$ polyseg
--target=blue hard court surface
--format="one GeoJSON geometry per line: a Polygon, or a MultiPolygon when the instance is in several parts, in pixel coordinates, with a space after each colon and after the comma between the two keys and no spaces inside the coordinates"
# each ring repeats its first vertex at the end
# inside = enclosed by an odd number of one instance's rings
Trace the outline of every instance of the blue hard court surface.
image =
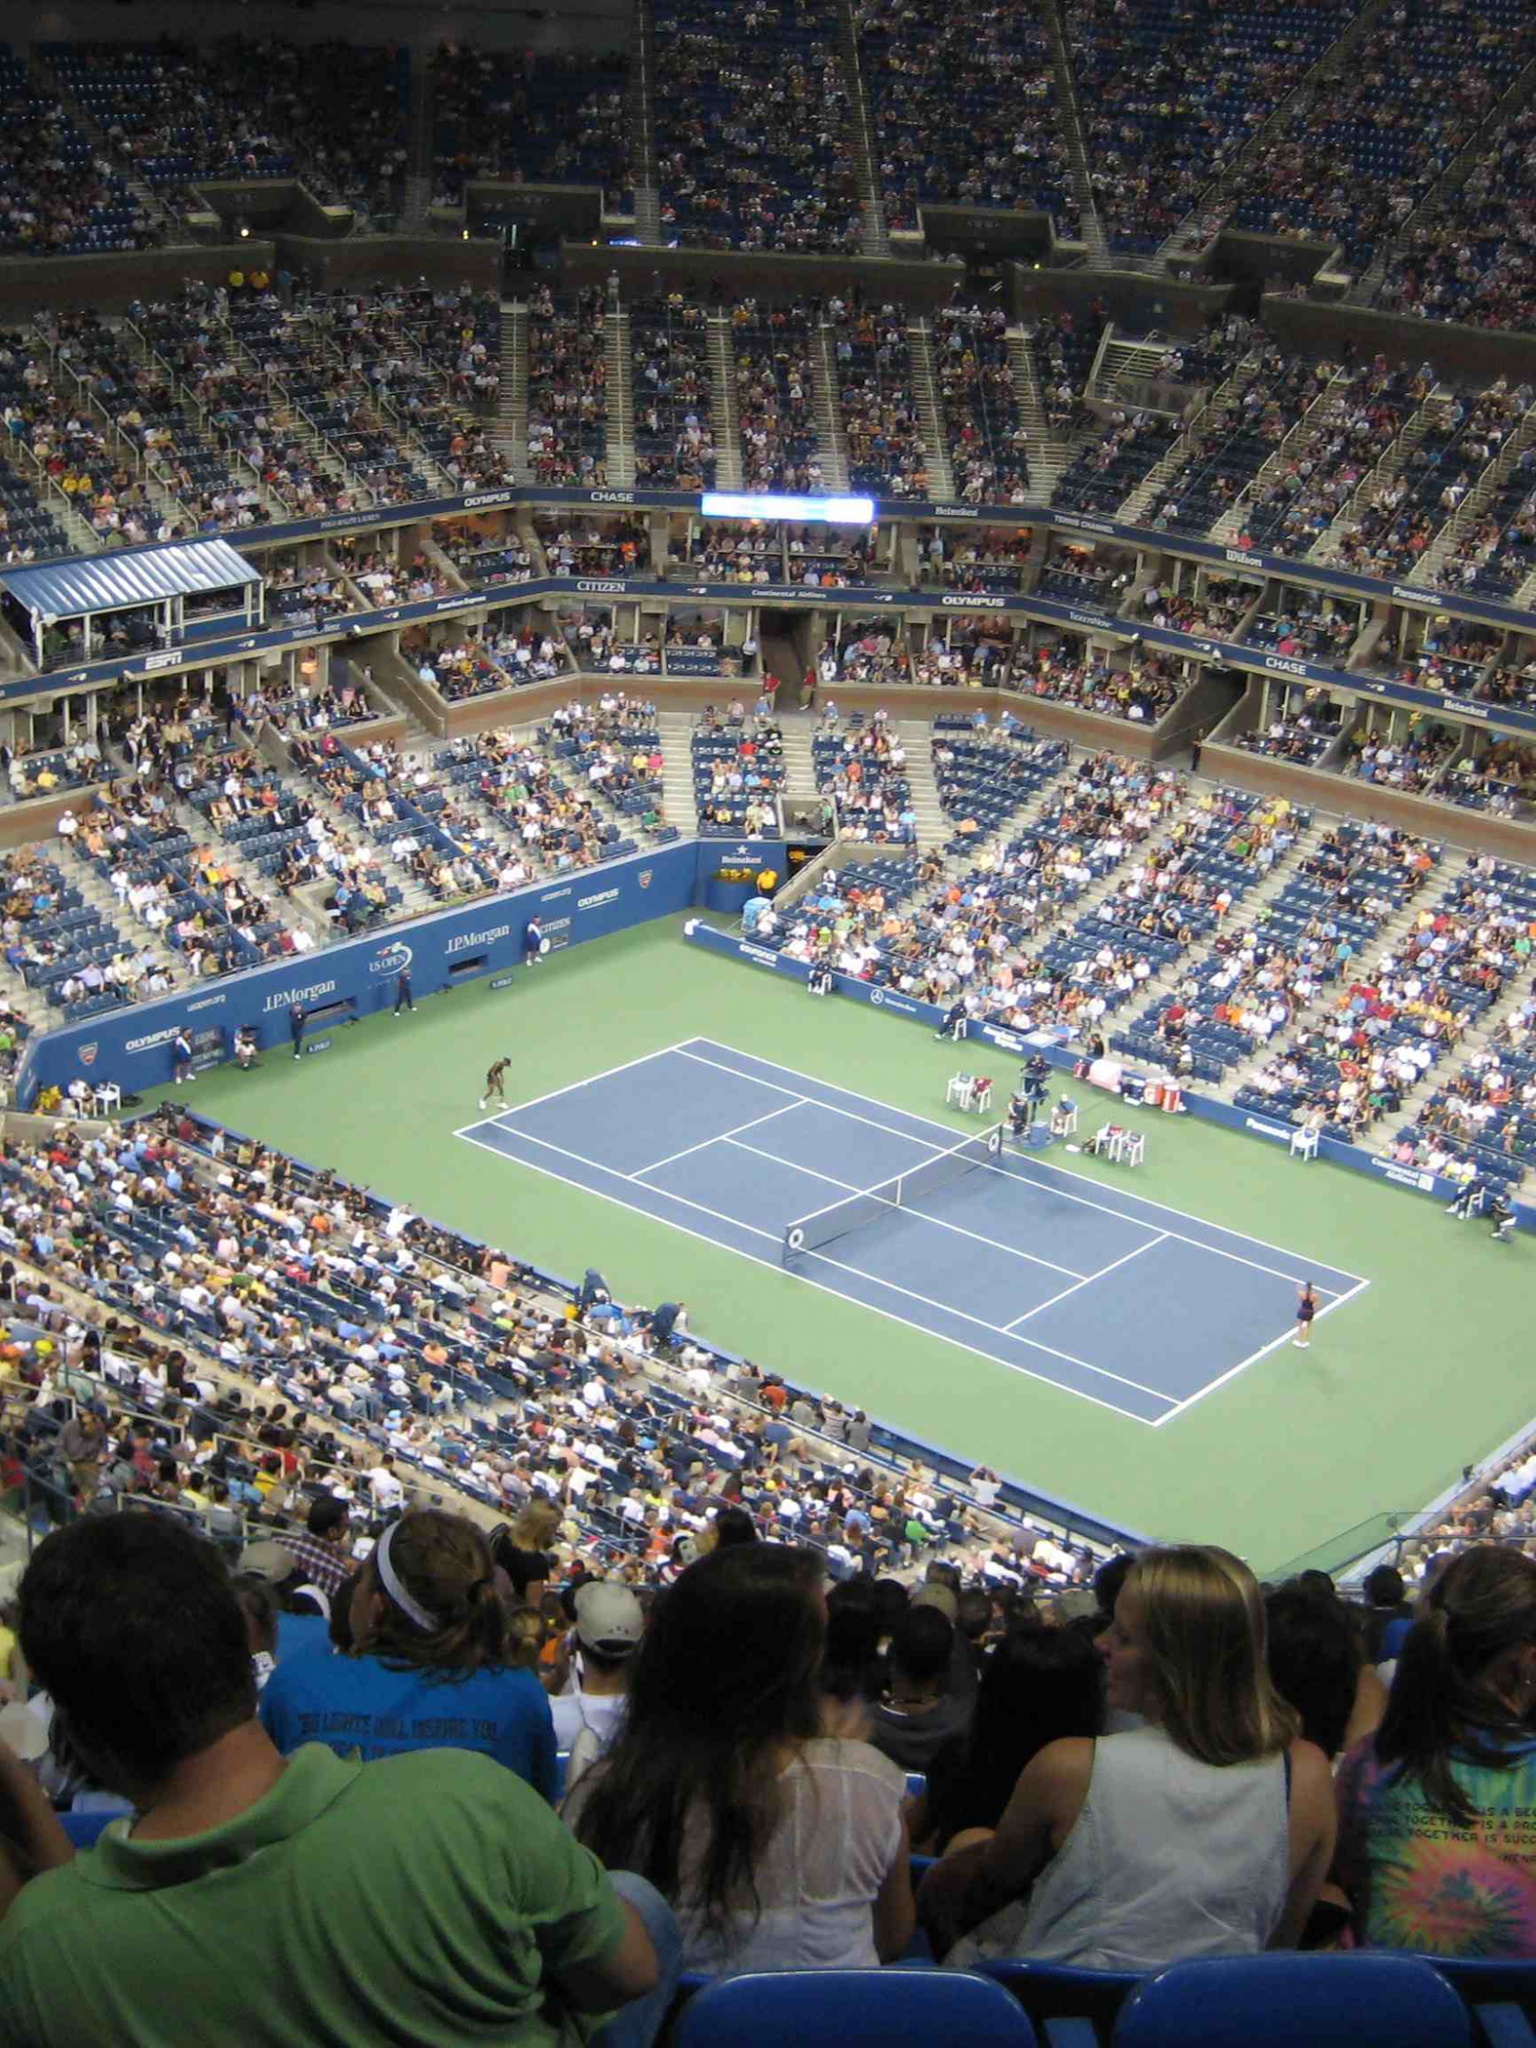
{"type": "MultiPolygon", "coordinates": [[[[794,1276],[1155,1427],[1291,1338],[1298,1287],[1310,1279],[1324,1316],[1369,1284],[1356,1276],[1074,1173],[1033,1151],[1002,1156],[789,1263],[794,1276]]],[[[701,1037],[469,1124],[455,1135],[760,1262],[782,1269],[784,1231],[794,1221],[930,1160],[958,1142],[954,1129],[701,1037]]]]}

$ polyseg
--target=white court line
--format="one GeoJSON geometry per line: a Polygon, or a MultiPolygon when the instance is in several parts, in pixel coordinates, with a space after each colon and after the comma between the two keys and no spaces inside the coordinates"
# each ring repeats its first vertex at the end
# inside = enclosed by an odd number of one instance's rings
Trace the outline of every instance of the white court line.
{"type": "Polygon", "coordinates": [[[499,1117],[546,1103],[586,1088],[598,1082],[670,1054],[684,1052],[684,1042],[679,1042],[624,1062],[547,1093],[504,1106],[496,1115],[477,1119],[475,1124],[467,1125],[452,1132],[455,1137],[467,1137],[483,1124],[499,1125],[499,1117]]]}
{"type": "MultiPolygon", "coordinates": [[[[1055,1262],[1045,1260],[917,1208],[891,1204],[892,1213],[914,1218],[970,1239],[1047,1270],[1070,1275],[1080,1284],[1096,1276],[1084,1276],[1055,1262]]],[[[739,1141],[730,1133],[724,1140],[761,1158],[770,1160],[855,1195],[867,1194],[869,1190],[739,1141]]]]}
{"type": "MultiPolygon", "coordinates": [[[[952,1149],[956,1141],[952,1130],[922,1118],[913,1119],[943,1133],[946,1142],[940,1145],[861,1114],[761,1079],[692,1052],[685,1045],[674,1049],[680,1051],[682,1056],[775,1092],[792,1096],[795,1103],[844,1117],[901,1139],[907,1143],[936,1154],[952,1149]]],[[[780,1067],[775,1070],[790,1076],[795,1071],[780,1067]]],[[[859,1095],[858,1100],[873,1100],[859,1095]]]]}
{"type": "MultiPolygon", "coordinates": [[[[685,1042],[673,1049],[681,1051],[684,1056],[718,1066],[742,1079],[760,1079],[720,1061],[706,1059],[691,1048],[698,1045],[707,1045],[718,1051],[734,1053],[737,1058],[752,1060],[775,1071],[826,1088],[855,1100],[888,1109],[892,1107],[860,1092],[843,1088],[838,1084],[820,1081],[818,1077],[799,1074],[759,1055],[742,1053],[733,1048],[703,1037],[685,1042]]],[[[1301,1258],[1303,1265],[1310,1263],[1291,1250],[1257,1238],[1251,1234],[1216,1225],[1203,1218],[1152,1198],[1133,1194],[1127,1189],[1126,1199],[1220,1234],[1290,1258],[1301,1258]]],[[[1245,1260],[1238,1254],[1224,1251],[1221,1247],[1199,1238],[1191,1238],[1178,1231],[1167,1231],[1165,1235],[1181,1239],[1203,1249],[1253,1266],[1257,1269],[1294,1282],[1298,1279],[1297,1275],[1266,1266],[1257,1261],[1245,1260]]],[[[1157,1226],[1143,1221],[1125,1210],[1081,1195],[1069,1195],[1066,1190],[1055,1190],[1067,1198],[1116,1217],[1121,1221],[1146,1230],[1155,1230],[1157,1226]]],[[[1100,1185],[1084,1176],[1031,1155],[1029,1159],[1017,1163],[1033,1165],[1081,1185],[1100,1185]]],[[[911,1112],[902,1111],[914,1121],[943,1134],[946,1141],[944,1148],[935,1145],[934,1149],[945,1149],[954,1142],[952,1128],[911,1112]]],[[[1333,1272],[1344,1278],[1360,1283],[1361,1277],[1333,1267],[1326,1259],[1309,1262],[1315,1267],[1333,1272]]],[[[849,1115],[856,1113],[837,1110],[837,1105],[814,1098],[807,1098],[817,1106],[849,1115]]],[[[990,1167],[983,1170],[1006,1172],[1008,1168],[990,1167]]],[[[1010,1174],[1013,1179],[1028,1179],[1025,1174],[1010,1174]]],[[[928,1143],[924,1140],[911,1139],[916,1143],[928,1143]]],[[[1330,1289],[1322,1288],[1321,1292],[1332,1293],[1330,1289]]],[[[909,1132],[897,1134],[910,1136],[909,1132]]]]}
{"type": "MultiPolygon", "coordinates": [[[[509,1135],[632,1185],[650,1196],[677,1203],[777,1246],[782,1246],[782,1233],[768,1232],[681,1196],[650,1187],[617,1170],[524,1132],[512,1130],[509,1135]]],[[[831,1258],[820,1251],[808,1255],[837,1270],[851,1275],[866,1283],[912,1300],[1000,1337],[1009,1333],[949,1305],[934,1301],[912,1290],[831,1258]]],[[[1013,1340],[1072,1364],[1083,1370],[1146,1394],[1153,1399],[1168,1402],[1174,1398],[1160,1390],[1153,1389],[1069,1354],[1027,1338],[1013,1340]]],[[[544,1172],[568,1185],[583,1186],[555,1170],[538,1167],[535,1162],[523,1160],[474,1135],[473,1126],[455,1134],[516,1163],[544,1172]]],[[[976,1351],[977,1355],[990,1358],[1007,1369],[1023,1371],[1065,1393],[1076,1395],[1080,1390],[1064,1386],[1061,1381],[1040,1373],[1030,1373],[1027,1367],[1015,1366],[973,1346],[961,1344],[960,1348],[976,1351]]],[[[671,1227],[687,1230],[689,1226],[672,1224],[668,1218],[658,1217],[637,1203],[626,1201],[622,1197],[605,1195],[601,1197],[671,1227]]],[[[942,1332],[930,1330],[890,1311],[876,1310],[892,1320],[928,1335],[939,1336],[945,1341],[959,1343],[956,1339],[944,1338],[942,1332]]],[[[1148,1420],[1084,1392],[1080,1397],[1095,1401],[1128,1419],[1144,1422],[1148,1420]]],[[[789,1273],[789,1277],[807,1280],[807,1284],[820,1286],[803,1275],[781,1266],[778,1259],[759,1258],[757,1262],[789,1273]]],[[[857,1306],[872,1306],[838,1288],[823,1287],[821,1291],[830,1293],[857,1306]]],[[[721,1249],[719,1239],[702,1232],[688,1232],[721,1249]]],[[[754,1257],[752,1253],[740,1253],[741,1256],[754,1257]]],[[[735,1246],[724,1246],[728,1250],[737,1250],[735,1246]]],[[[586,1188],[584,1192],[601,1193],[586,1188]]]]}
{"type": "MultiPolygon", "coordinates": [[[[665,1166],[722,1142],[734,1142],[738,1133],[753,1128],[784,1114],[801,1105],[799,1100],[786,1104],[741,1124],[728,1131],[720,1133],[634,1170],[630,1178],[642,1178],[655,1172],[665,1166]]],[[[767,1158],[774,1155],[762,1154],[767,1158]]]]}
{"type": "MultiPolygon", "coordinates": [[[[1165,1415],[1157,1419],[1151,1426],[1160,1427],[1175,1419],[1185,1411],[1290,1340],[1293,1332],[1288,1329],[1181,1401],[1165,1415]]],[[[1363,1292],[1371,1283],[1361,1279],[1357,1284],[1319,1309],[1313,1319],[1314,1325],[1363,1292]]]]}
{"type": "MultiPolygon", "coordinates": [[[[1084,1399],[1122,1420],[1149,1427],[1157,1426],[1150,1420],[1090,1392],[1064,1384],[1060,1379],[1020,1364],[999,1358],[996,1354],[910,1320],[892,1310],[886,1309],[785,1267],[777,1257],[769,1258],[734,1245],[725,1244],[716,1236],[655,1214],[625,1197],[589,1187],[554,1168],[509,1153],[474,1134],[478,1126],[469,1126],[452,1133],[496,1156],[626,1210],[627,1213],[690,1236],[718,1251],[725,1251],[762,1266],[785,1279],[804,1285],[853,1307],[862,1308],[896,1324],[900,1328],[950,1345],[1005,1371],[1022,1374],[1069,1398],[1084,1399]]],[[[661,1190],[645,1189],[652,1196],[663,1195],[661,1190]]],[[[526,1137],[525,1133],[515,1132],[508,1135],[526,1137]]],[[[861,1275],[867,1282],[872,1276],[861,1275]]]]}
{"type": "Polygon", "coordinates": [[[1051,1297],[1009,1323],[1006,1327],[1011,1334],[1020,1325],[1062,1300],[1099,1280],[1126,1263],[1167,1240],[1164,1234],[1151,1239],[1091,1274],[1082,1277],[1072,1286],[1051,1297]]]}

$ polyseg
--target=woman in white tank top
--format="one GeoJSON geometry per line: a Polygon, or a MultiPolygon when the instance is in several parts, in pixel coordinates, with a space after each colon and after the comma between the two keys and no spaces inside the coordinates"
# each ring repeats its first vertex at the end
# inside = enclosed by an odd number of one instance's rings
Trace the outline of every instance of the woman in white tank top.
{"type": "Polygon", "coordinates": [[[967,1929],[977,1932],[950,1960],[1004,1954],[1094,1968],[1148,1970],[1191,1956],[1247,1954],[1296,1942],[1326,1874],[1334,1840],[1334,1801],[1328,1765],[1320,1750],[1295,1738],[1296,1717],[1274,1692],[1266,1670],[1264,1609],[1256,1581],[1239,1560],[1216,1548],[1181,1546],[1143,1552],[1127,1579],[1101,1646],[1107,1666],[1107,1706],[1143,1717],[1141,1726],[1096,1740],[1077,1738],[1052,1742],[1027,1764],[995,1834],[944,1859],[924,1884],[920,1910],[939,1948],[967,1929]]]}

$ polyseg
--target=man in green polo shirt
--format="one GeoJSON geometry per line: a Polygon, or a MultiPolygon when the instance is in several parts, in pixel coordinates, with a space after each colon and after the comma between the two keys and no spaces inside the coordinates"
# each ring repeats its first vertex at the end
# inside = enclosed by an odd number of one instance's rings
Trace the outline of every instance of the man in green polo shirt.
{"type": "Polygon", "coordinates": [[[0,2048],[354,2048],[403,2040],[428,2048],[567,2048],[588,2034],[581,2018],[635,2002],[607,2030],[625,2048],[641,2048],[657,2024],[658,1962],[646,1922],[666,1930],[643,1896],[644,1920],[528,1784],[489,1757],[434,1749],[358,1765],[311,1744],[284,1761],[260,1727],[243,1616],[218,1550],[168,1518],[130,1513],[78,1521],[41,1545],[22,1581],[20,1638],[31,1669],[53,1700],[59,1728],[95,1779],[133,1800],[135,1818],[114,1822],[95,1849],[26,1883],[0,1925],[0,2048]]]}

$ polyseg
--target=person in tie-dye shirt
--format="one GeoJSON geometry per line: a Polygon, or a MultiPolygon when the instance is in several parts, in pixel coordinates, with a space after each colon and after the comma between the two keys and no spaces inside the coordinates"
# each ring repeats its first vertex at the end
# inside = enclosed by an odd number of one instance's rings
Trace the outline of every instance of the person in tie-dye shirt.
{"type": "Polygon", "coordinates": [[[1340,1823],[1334,1876],[1352,1901],[1354,1933],[1362,1945],[1459,1957],[1536,1957],[1536,1729],[1529,1724],[1536,1701],[1536,1561],[1517,1551],[1482,1545],[1455,1558],[1426,1598],[1403,1648],[1383,1724],[1343,1760],[1337,1782],[1340,1823]]]}

